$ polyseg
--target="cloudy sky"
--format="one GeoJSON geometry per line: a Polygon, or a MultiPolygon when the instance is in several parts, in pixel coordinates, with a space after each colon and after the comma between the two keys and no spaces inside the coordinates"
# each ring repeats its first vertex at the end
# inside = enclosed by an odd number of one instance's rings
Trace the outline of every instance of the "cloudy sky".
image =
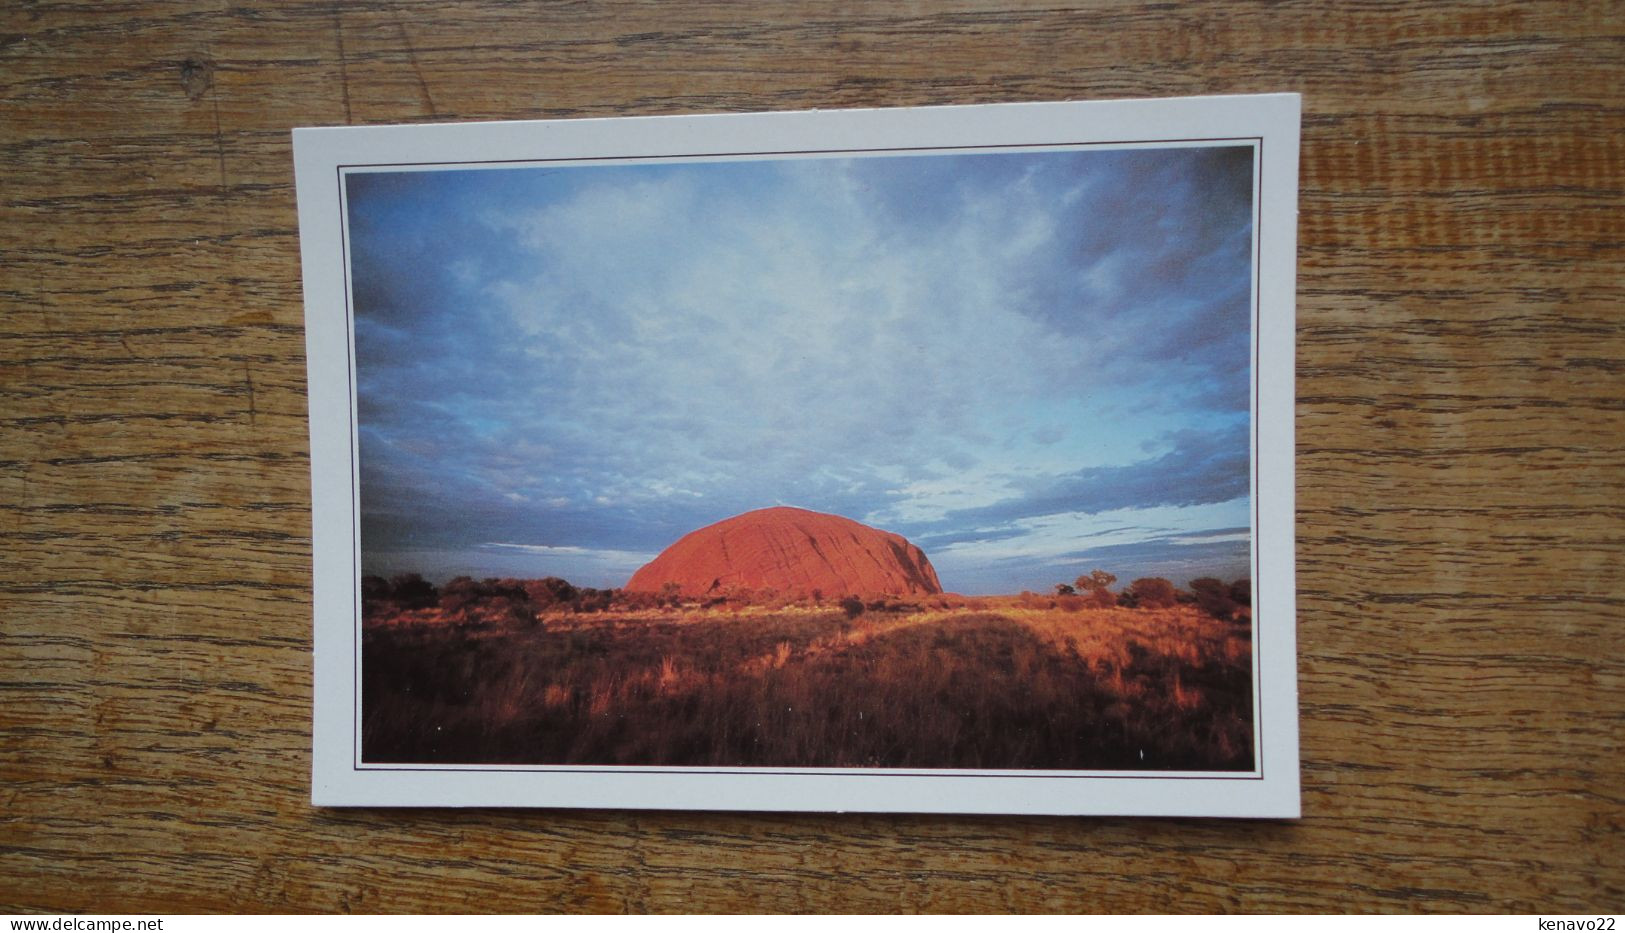
{"type": "Polygon", "coordinates": [[[364,571],[422,571],[427,577],[560,575],[582,585],[615,586],[683,533],[740,512],[781,503],[839,514],[906,535],[927,552],[947,589],[968,594],[1043,590],[1099,566],[1123,578],[1247,575],[1252,149],[1206,147],[506,168],[348,174],[347,185],[358,391],[364,571]]]}

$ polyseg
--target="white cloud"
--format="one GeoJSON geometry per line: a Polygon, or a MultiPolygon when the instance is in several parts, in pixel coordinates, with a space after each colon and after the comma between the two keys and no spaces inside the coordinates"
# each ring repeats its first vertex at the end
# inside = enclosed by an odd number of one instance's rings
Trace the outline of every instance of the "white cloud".
{"type": "Polygon", "coordinates": [[[1100,455],[1099,446],[1063,445],[1053,425],[1011,424],[1009,411],[1042,405],[1053,411],[1085,409],[1080,353],[1018,307],[1024,272],[1054,237],[1054,221],[1029,184],[1001,197],[978,197],[947,229],[907,228],[888,222],[862,197],[843,162],[779,163],[771,197],[700,187],[690,175],[584,187],[560,203],[487,219],[535,256],[532,271],[492,282],[488,288],[535,360],[542,391],[535,400],[537,428],[554,439],[570,427],[571,443],[590,445],[602,463],[628,466],[615,501],[662,498],[679,488],[698,498],[720,486],[791,490],[831,463],[856,467],[870,477],[890,469],[910,474],[957,461],[957,477],[902,488],[907,500],[886,515],[917,519],[987,498],[993,472],[1031,456],[1074,469],[1100,455]]]}
{"type": "Polygon", "coordinates": [[[932,552],[934,562],[940,553],[947,562],[981,564],[1018,559],[1031,562],[1060,563],[1064,555],[1086,549],[1141,542],[1151,538],[1162,538],[1171,544],[1213,543],[1250,540],[1247,532],[1214,536],[1195,534],[1217,527],[1237,527],[1249,525],[1248,500],[1242,499],[1211,505],[1114,510],[1096,514],[1064,513],[1013,522],[1008,528],[1021,530],[1018,536],[949,544],[932,552]]]}
{"type": "Polygon", "coordinates": [[[634,562],[645,563],[656,555],[648,552],[607,549],[596,549],[574,546],[558,546],[500,542],[488,542],[479,546],[486,548],[504,549],[554,557],[569,557],[619,563],[634,562]]]}

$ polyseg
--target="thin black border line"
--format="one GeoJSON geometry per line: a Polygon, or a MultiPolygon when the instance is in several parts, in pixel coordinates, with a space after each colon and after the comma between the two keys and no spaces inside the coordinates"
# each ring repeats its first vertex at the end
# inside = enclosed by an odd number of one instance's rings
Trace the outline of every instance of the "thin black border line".
{"type": "MultiPolygon", "coordinates": [[[[1258,768],[1257,775],[1211,777],[1186,774],[1010,774],[1006,773],[948,774],[937,772],[793,771],[759,768],[736,770],[677,768],[628,771],[608,766],[575,769],[541,765],[510,768],[448,765],[434,768],[416,767],[364,766],[359,755],[362,620],[359,604],[360,543],[356,467],[356,390],[354,380],[354,314],[350,298],[350,268],[347,251],[348,223],[345,208],[345,169],[386,167],[417,168],[428,166],[705,159],[732,156],[823,155],[858,153],[958,151],[970,154],[977,150],[997,149],[1092,148],[1120,145],[1217,142],[1253,142],[1257,155],[1254,188],[1257,247],[1253,260],[1258,299],[1254,304],[1254,359],[1261,365],[1262,252],[1263,136],[1009,144],[717,153],[664,154],[390,163],[342,163],[336,164],[348,351],[351,476],[352,568],[356,676],[352,692],[352,772],[481,773],[584,773],[630,775],[705,775],[843,777],[907,777],[999,779],[1264,781],[1261,664],[1257,617],[1253,618],[1254,700],[1259,725],[1254,739],[1258,768]]],[[[1254,385],[1252,462],[1254,526],[1250,541],[1255,565],[1261,570],[1258,516],[1258,449],[1259,365],[1254,366],[1252,376],[1254,385]]]]}

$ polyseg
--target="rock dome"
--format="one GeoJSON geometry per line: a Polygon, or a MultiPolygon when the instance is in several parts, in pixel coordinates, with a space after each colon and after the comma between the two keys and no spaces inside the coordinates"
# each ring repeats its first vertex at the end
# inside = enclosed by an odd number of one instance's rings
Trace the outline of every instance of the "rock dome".
{"type": "Polygon", "coordinates": [[[684,596],[699,597],[741,588],[766,589],[805,596],[817,591],[824,597],[940,594],[943,590],[925,553],[901,536],[839,516],[790,507],[774,507],[747,512],[691,532],[677,541],[632,576],[626,590],[658,592],[668,583],[675,583],[684,596]]]}

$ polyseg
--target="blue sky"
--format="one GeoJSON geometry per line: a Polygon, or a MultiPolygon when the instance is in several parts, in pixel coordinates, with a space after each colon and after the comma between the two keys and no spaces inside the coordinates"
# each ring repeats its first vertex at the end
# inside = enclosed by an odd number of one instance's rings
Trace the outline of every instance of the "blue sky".
{"type": "Polygon", "coordinates": [[[781,503],[839,514],[906,535],[928,553],[946,589],[969,594],[1042,590],[1100,566],[1122,577],[1245,576],[1247,568],[1252,149],[1211,147],[563,166],[348,174],[346,178],[357,364],[364,571],[430,576],[562,576],[582,585],[615,586],[683,533],[740,512],[781,503]]]}

